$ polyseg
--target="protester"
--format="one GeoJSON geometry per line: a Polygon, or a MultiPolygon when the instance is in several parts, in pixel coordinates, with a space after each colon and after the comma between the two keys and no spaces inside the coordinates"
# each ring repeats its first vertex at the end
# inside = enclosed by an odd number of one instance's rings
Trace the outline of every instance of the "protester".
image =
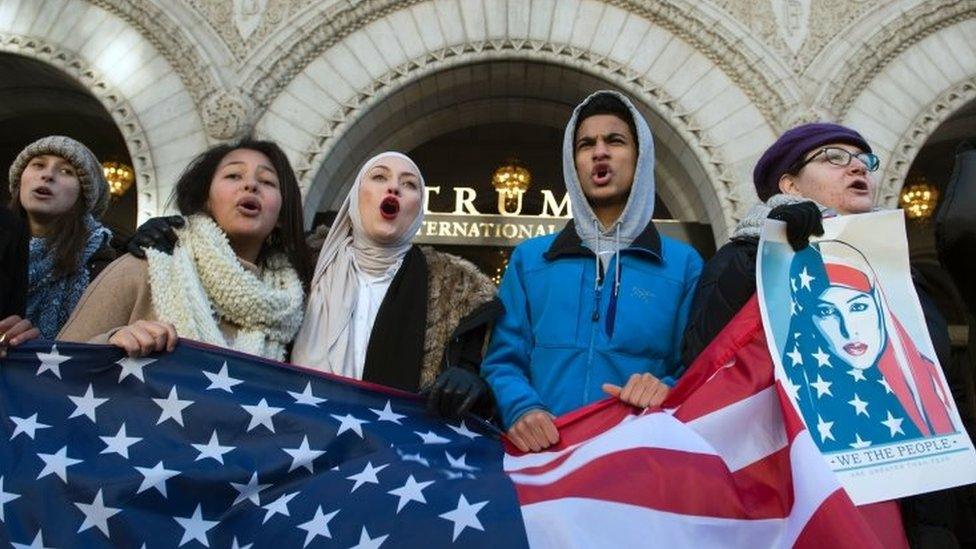
{"type": "Polygon", "coordinates": [[[490,391],[478,374],[487,326],[497,312],[494,285],[474,265],[454,256],[411,244],[423,220],[424,180],[415,163],[405,155],[386,151],[363,164],[323,244],[316,267],[304,323],[294,345],[292,363],[409,391],[430,391],[429,407],[445,416],[455,416],[475,407],[484,415],[491,407],[490,391]]]}
{"type": "MultiPolygon", "coordinates": [[[[108,186],[99,163],[92,152],[82,144],[66,136],[49,136],[33,142],[20,152],[10,167],[9,182],[12,197],[10,207],[15,215],[26,221],[31,236],[26,264],[28,281],[24,315],[37,329],[40,336],[53,339],[65,322],[91,280],[116,256],[110,244],[111,232],[97,221],[108,206],[108,186]]],[[[6,317],[0,324],[8,342],[24,342],[31,333],[18,318],[6,317]],[[21,331],[19,338],[10,330],[15,327],[21,331]]]]}
{"type": "MultiPolygon", "coordinates": [[[[756,292],[756,259],[760,231],[767,217],[785,222],[788,240],[795,251],[805,249],[811,236],[823,234],[822,220],[824,216],[860,214],[872,211],[878,184],[873,175],[881,163],[867,142],[856,130],[832,123],[808,123],[789,129],[763,153],[753,172],[753,181],[760,200],[737,226],[729,243],[725,244],[705,266],[695,294],[686,332],[682,356],[689,365],[700,354],[756,292]]],[[[906,531],[913,544],[928,545],[922,536],[931,538],[948,534],[943,516],[937,525],[932,513],[924,507],[940,507],[925,495],[902,500],[902,511],[906,516],[906,531]],[[935,537],[919,533],[926,528],[940,531],[935,537]]],[[[940,364],[945,364],[949,355],[949,341],[945,320],[922,288],[926,282],[913,270],[913,278],[933,345],[940,364]]],[[[903,529],[891,527],[901,522],[897,508],[882,503],[860,508],[887,545],[894,546],[904,543],[903,529]]]]}
{"type": "Polygon", "coordinates": [[[62,340],[112,344],[124,349],[131,356],[143,356],[155,351],[173,350],[177,335],[278,360],[283,358],[303,319],[304,289],[308,271],[307,250],[304,245],[300,191],[293,171],[282,149],[270,142],[246,140],[214,147],[195,158],[176,184],[175,194],[178,209],[186,219],[186,227],[179,230],[179,243],[171,255],[150,249],[145,262],[127,254],[109,266],[92,284],[58,337],[62,340]]]}
{"type": "Polygon", "coordinates": [[[498,402],[502,422],[512,442],[523,451],[539,451],[559,441],[553,417],[612,394],[635,406],[659,405],[681,372],[680,345],[691,297],[703,262],[691,247],[660,235],[651,221],[654,205],[654,151],[652,134],[645,120],[625,96],[605,90],[592,95],[577,106],[565,129],[563,145],[563,173],[574,217],[559,234],[527,240],[514,249],[498,293],[506,311],[495,326],[482,370],[498,402]]]}

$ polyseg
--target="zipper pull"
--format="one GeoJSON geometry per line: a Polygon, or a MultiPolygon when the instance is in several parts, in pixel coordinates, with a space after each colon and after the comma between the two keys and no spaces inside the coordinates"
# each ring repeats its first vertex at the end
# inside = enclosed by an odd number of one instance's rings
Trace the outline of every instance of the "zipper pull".
{"type": "Polygon", "coordinates": [[[599,310],[601,294],[601,288],[596,288],[594,294],[594,300],[593,311],[590,319],[594,322],[597,322],[600,318],[600,314],[599,310]]]}

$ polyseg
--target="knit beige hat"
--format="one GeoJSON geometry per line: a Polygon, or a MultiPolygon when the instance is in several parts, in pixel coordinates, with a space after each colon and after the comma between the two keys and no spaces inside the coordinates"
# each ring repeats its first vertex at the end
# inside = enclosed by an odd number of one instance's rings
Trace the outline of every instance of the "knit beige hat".
{"type": "Polygon", "coordinates": [[[95,218],[100,218],[107,208],[109,196],[109,187],[104,175],[102,167],[93,153],[81,143],[69,137],[63,136],[48,136],[35,141],[22,150],[11,165],[9,173],[9,186],[11,194],[15,197],[19,190],[21,175],[32,158],[45,154],[58,156],[64,158],[75,168],[83,196],[86,202],[87,208],[95,218]]]}

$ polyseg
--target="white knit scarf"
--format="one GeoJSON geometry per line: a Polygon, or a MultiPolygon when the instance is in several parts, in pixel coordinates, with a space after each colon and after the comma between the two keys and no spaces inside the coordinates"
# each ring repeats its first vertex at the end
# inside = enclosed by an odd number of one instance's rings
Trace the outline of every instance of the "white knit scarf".
{"type": "Polygon", "coordinates": [[[174,325],[180,336],[276,360],[283,360],[285,347],[295,336],[303,319],[304,296],[301,280],[284,255],[272,256],[258,276],[245,269],[231,247],[225,234],[209,216],[197,214],[188,217],[185,228],[178,230],[179,241],[171,256],[153,249],[147,250],[148,268],[152,302],[157,317],[174,325]],[[229,345],[219,328],[218,317],[239,328],[234,339],[229,345]]]}

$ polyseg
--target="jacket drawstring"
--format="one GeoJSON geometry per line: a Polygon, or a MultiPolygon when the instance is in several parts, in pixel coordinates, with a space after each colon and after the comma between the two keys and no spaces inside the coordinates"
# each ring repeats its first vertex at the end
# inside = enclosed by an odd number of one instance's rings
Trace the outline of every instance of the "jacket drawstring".
{"type": "Polygon", "coordinates": [[[605,326],[605,330],[608,337],[612,337],[614,331],[615,323],[616,311],[619,293],[621,274],[620,232],[620,223],[616,224],[614,262],[615,266],[614,279],[614,284],[608,309],[605,326]]]}
{"type": "Polygon", "coordinates": [[[594,224],[596,231],[596,248],[594,256],[595,266],[594,291],[594,300],[593,311],[591,317],[593,322],[599,321],[600,316],[599,307],[600,303],[601,291],[602,267],[600,262],[601,248],[601,233],[598,219],[594,219],[594,224]]]}

